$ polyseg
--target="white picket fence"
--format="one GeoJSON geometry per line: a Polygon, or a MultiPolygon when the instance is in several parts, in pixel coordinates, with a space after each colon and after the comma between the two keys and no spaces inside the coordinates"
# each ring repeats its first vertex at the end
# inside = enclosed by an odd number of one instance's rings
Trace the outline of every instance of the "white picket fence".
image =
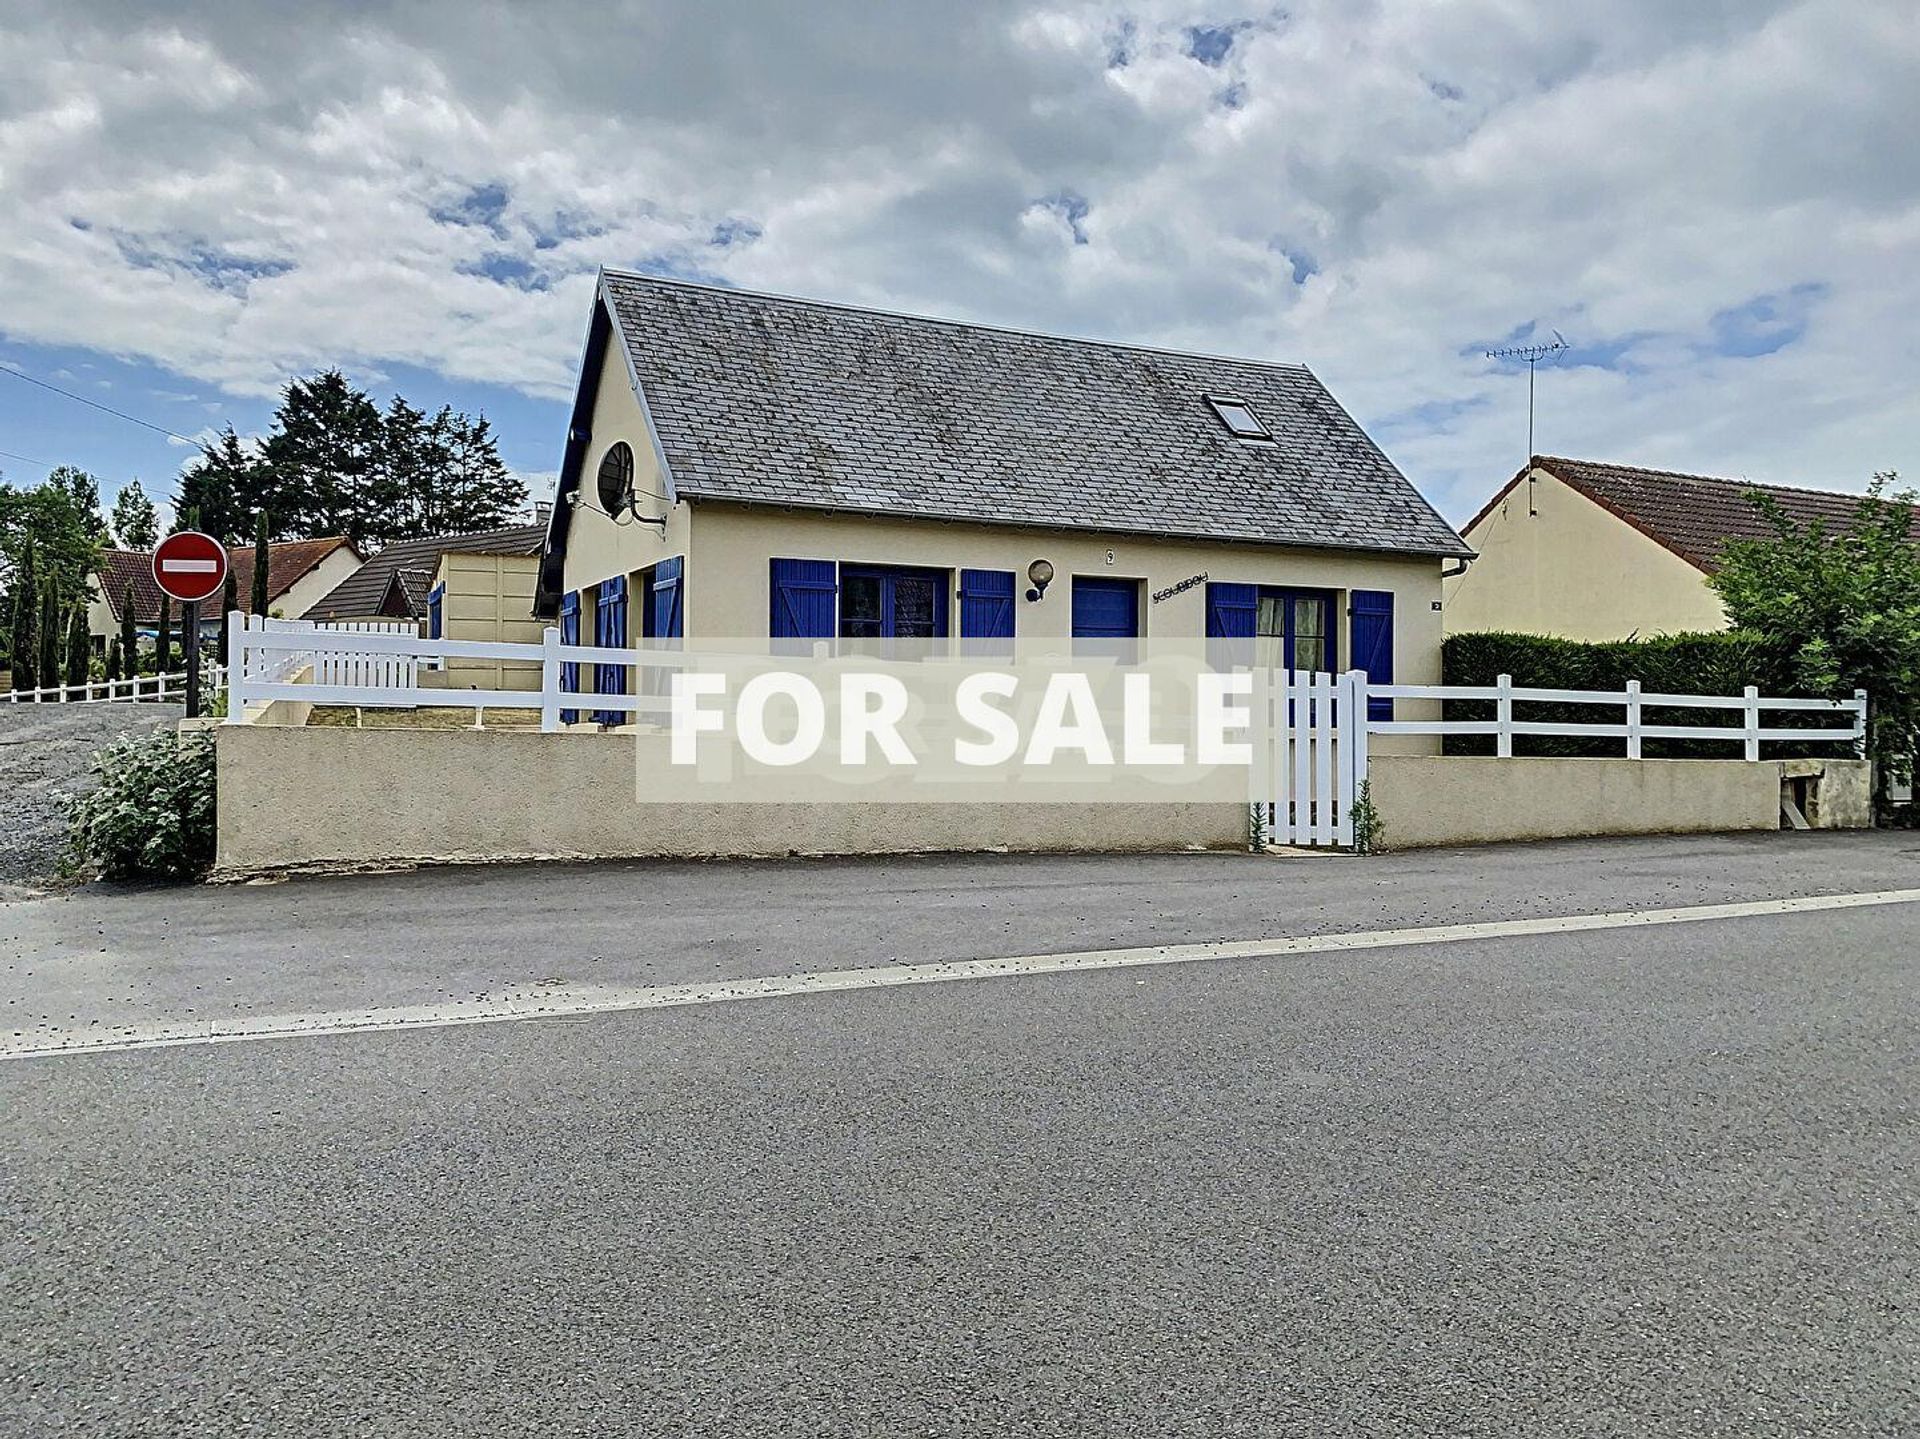
{"type": "Polygon", "coordinates": [[[379,698],[386,692],[415,689],[424,658],[417,650],[389,651],[352,644],[340,649],[308,643],[313,635],[401,637],[422,644],[416,624],[407,620],[326,622],[235,614],[229,618],[229,666],[233,664],[236,634],[244,639],[239,649],[263,668],[255,678],[286,679],[311,665],[315,684],[362,687],[375,693],[359,702],[369,707],[413,702],[379,698]],[[249,649],[244,640],[249,635],[276,637],[270,643],[249,649]]]}
{"type": "MultiPolygon", "coordinates": [[[[0,703],[92,703],[177,700],[185,699],[187,674],[183,670],[159,675],[138,675],[124,679],[90,681],[82,685],[51,686],[0,693],[0,703]]],[[[203,667],[203,682],[218,688],[225,685],[225,666],[210,662],[203,667]]]]}
{"type": "Polygon", "coordinates": [[[227,723],[249,723],[257,707],[279,700],[360,707],[464,706],[483,716],[487,709],[539,709],[542,730],[559,731],[563,709],[663,717],[669,708],[664,686],[639,681],[630,686],[639,693],[603,694],[562,689],[563,666],[616,665],[635,673],[651,668],[677,668],[694,662],[685,653],[560,644],[558,629],[546,629],[542,644],[424,638],[412,624],[347,626],[283,620],[247,623],[237,614],[230,619],[227,669],[235,676],[227,723]],[[539,691],[420,686],[419,671],[457,659],[521,663],[540,668],[542,682],[539,691]]]}
{"type": "MultiPolygon", "coordinates": [[[[1746,760],[1758,761],[1762,742],[1836,743],[1864,753],[1868,701],[1864,691],[1847,700],[1762,697],[1751,687],[1741,696],[1646,694],[1634,682],[1618,693],[1517,687],[1504,675],[1493,686],[1375,685],[1359,670],[1341,674],[1254,670],[1251,702],[1254,736],[1250,800],[1263,835],[1295,845],[1350,846],[1354,841],[1354,808],[1367,772],[1370,735],[1491,735],[1498,756],[1511,757],[1517,735],[1619,738],[1626,757],[1640,760],[1645,739],[1720,741],[1741,745],[1746,760]],[[1370,719],[1368,700],[1492,702],[1493,720],[1370,719]],[[1533,721],[1515,718],[1515,707],[1533,702],[1622,707],[1622,723],[1533,721]],[[1645,723],[1646,710],[1667,708],[1738,711],[1739,726],[1687,726],[1645,723]],[[1764,721],[1785,711],[1846,716],[1845,727],[1785,728],[1764,721]]],[[[543,731],[560,730],[563,710],[663,717],[669,709],[665,686],[645,673],[697,664],[699,657],[676,651],[561,644],[558,629],[546,629],[541,644],[427,639],[405,622],[334,626],[301,621],[250,620],[236,613],[230,620],[227,672],[233,677],[227,723],[250,723],[261,706],[280,699],[360,707],[464,706],[476,709],[478,724],[487,709],[538,709],[543,731]],[[540,669],[539,690],[463,689],[420,686],[420,670],[455,659],[520,663],[540,669]],[[595,665],[619,666],[627,674],[629,693],[600,695],[580,688],[595,665]],[[574,687],[562,688],[565,667],[577,667],[574,687]]]]}

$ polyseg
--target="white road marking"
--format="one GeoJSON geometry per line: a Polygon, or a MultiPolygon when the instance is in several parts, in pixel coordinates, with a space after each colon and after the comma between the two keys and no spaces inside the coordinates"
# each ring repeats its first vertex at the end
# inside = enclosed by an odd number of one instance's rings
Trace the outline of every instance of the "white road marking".
{"type": "Polygon", "coordinates": [[[71,1037],[24,1035],[0,1042],[0,1060],[319,1035],[335,1035],[575,1017],[726,1002],[1004,977],[1185,964],[1218,959],[1272,958],[1796,914],[1920,902],[1920,888],[1649,910],[1234,941],[1223,941],[878,967],[664,986],[602,986],[544,989],[521,996],[472,1002],[279,1015],[249,1020],[115,1026],[108,1034],[71,1037]]]}

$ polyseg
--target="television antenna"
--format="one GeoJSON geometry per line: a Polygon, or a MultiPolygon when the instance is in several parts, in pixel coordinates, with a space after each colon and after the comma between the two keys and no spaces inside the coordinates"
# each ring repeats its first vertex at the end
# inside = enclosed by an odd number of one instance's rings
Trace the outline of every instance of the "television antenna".
{"type": "Polygon", "coordinates": [[[1532,466],[1534,454],[1535,387],[1535,370],[1541,361],[1554,358],[1571,347],[1557,330],[1552,330],[1553,342],[1492,349],[1485,351],[1486,359],[1498,361],[1515,360],[1527,362],[1528,368],[1527,456],[1529,515],[1535,515],[1532,466]]]}

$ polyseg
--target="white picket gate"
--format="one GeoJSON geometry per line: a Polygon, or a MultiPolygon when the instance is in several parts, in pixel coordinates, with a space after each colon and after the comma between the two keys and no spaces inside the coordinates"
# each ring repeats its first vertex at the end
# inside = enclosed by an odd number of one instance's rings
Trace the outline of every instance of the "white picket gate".
{"type": "Polygon", "coordinates": [[[1252,708],[1253,725],[1252,804],[1264,837],[1275,844],[1352,846],[1354,839],[1352,808],[1367,770],[1367,676],[1359,671],[1341,675],[1260,669],[1253,671],[1252,708]]]}

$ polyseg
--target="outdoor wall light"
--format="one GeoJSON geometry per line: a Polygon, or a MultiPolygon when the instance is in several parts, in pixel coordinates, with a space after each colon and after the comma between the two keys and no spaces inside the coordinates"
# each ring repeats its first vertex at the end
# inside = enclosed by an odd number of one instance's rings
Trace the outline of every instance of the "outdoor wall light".
{"type": "Polygon", "coordinates": [[[1026,593],[1025,598],[1032,603],[1040,600],[1054,577],[1054,568],[1050,562],[1044,559],[1037,559],[1029,565],[1027,574],[1032,586],[1026,593]]]}

